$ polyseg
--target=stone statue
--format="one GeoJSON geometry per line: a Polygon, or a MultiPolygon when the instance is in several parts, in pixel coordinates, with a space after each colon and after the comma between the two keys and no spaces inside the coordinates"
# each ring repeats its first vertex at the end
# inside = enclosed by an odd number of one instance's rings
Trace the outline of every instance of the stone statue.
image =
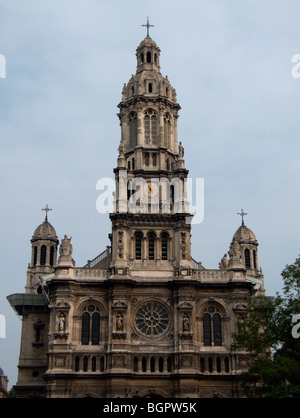
{"type": "Polygon", "coordinates": [[[71,256],[72,254],[72,246],[70,242],[72,237],[68,238],[67,239],[67,235],[64,235],[64,238],[61,243],[59,251],[60,252],[60,256],[71,256]]]}
{"type": "Polygon", "coordinates": [[[59,318],[58,331],[60,332],[64,332],[65,330],[65,318],[63,313],[62,312],[59,318]]]}
{"type": "Polygon", "coordinates": [[[230,248],[228,253],[231,259],[233,257],[241,258],[241,251],[240,244],[234,239],[231,243],[230,248]]]}
{"type": "Polygon", "coordinates": [[[124,157],[124,149],[123,142],[121,142],[118,149],[119,155],[120,157],[124,157]]]}
{"type": "Polygon", "coordinates": [[[219,262],[219,267],[222,271],[223,270],[227,269],[229,262],[228,257],[227,259],[227,254],[223,254],[225,255],[223,256],[220,263],[219,262]]]}
{"type": "Polygon", "coordinates": [[[181,142],[179,142],[179,158],[183,158],[184,154],[184,147],[183,147],[181,142]]]}
{"type": "Polygon", "coordinates": [[[183,316],[183,331],[185,332],[189,332],[190,330],[190,324],[189,317],[187,314],[183,316]]]}
{"type": "Polygon", "coordinates": [[[120,313],[119,313],[116,318],[116,330],[119,331],[123,331],[123,315],[120,313]]]}

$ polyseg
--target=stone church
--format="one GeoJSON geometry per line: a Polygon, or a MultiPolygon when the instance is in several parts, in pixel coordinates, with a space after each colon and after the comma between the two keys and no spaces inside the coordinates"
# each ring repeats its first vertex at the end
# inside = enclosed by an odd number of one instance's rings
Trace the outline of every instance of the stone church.
{"type": "Polygon", "coordinates": [[[112,228],[107,247],[102,253],[82,267],[76,267],[72,254],[71,239],[65,235],[60,241],[48,218],[48,205],[44,222],[36,228],[31,239],[32,254],[27,273],[25,292],[7,296],[11,306],[22,318],[22,330],[17,382],[14,387],[18,397],[76,398],[93,397],[105,398],[126,397],[176,398],[243,397],[235,376],[248,367],[250,355],[241,347],[233,352],[231,348],[231,335],[236,329],[236,323],[244,314],[251,294],[264,294],[263,276],[258,267],[257,249],[258,243],[254,234],[244,223],[244,214],[242,209],[242,223],[233,235],[228,254],[224,255],[216,269],[207,269],[191,256],[191,218],[185,188],[188,171],[185,166],[183,145],[177,138],[178,105],[175,90],[160,71],[160,49],[150,36],[148,21],[146,37],[136,49],[137,71],[123,88],[121,101],[118,106],[121,132],[115,175],[114,207],[110,216],[112,228]]]}

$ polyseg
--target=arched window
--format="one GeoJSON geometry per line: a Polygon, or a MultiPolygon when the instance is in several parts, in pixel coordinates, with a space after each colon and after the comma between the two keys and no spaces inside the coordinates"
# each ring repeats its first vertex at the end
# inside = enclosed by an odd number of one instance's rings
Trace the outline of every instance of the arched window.
{"type": "Polygon", "coordinates": [[[157,162],[157,155],[158,154],[154,153],[152,155],[152,160],[153,166],[156,166],[157,162]]]}
{"type": "Polygon", "coordinates": [[[245,249],[245,267],[248,269],[250,269],[251,265],[250,267],[250,253],[249,249],[245,249]]]}
{"type": "Polygon", "coordinates": [[[36,266],[37,262],[37,246],[35,246],[33,250],[34,254],[33,255],[33,266],[36,266]]]}
{"type": "Polygon", "coordinates": [[[150,368],[151,372],[155,372],[155,358],[153,357],[151,357],[150,362],[150,368]]]}
{"type": "Polygon", "coordinates": [[[151,63],[151,53],[149,50],[147,53],[147,63],[151,63]]]}
{"type": "Polygon", "coordinates": [[[40,263],[40,265],[45,265],[46,263],[47,247],[44,245],[42,245],[41,248],[40,263]]]}
{"type": "Polygon", "coordinates": [[[137,357],[134,357],[133,364],[133,370],[134,372],[138,372],[138,361],[137,357]]]}
{"type": "Polygon", "coordinates": [[[79,370],[80,363],[80,359],[77,355],[75,358],[75,372],[78,372],[79,370]]]}
{"type": "Polygon", "coordinates": [[[218,373],[222,372],[221,371],[221,359],[218,357],[217,356],[216,363],[216,368],[218,373]]]}
{"type": "Polygon", "coordinates": [[[100,335],[100,314],[97,312],[92,315],[92,345],[99,345],[100,335]]]}
{"type": "Polygon", "coordinates": [[[95,372],[96,370],[96,358],[94,355],[92,358],[92,372],[95,372]]]}
{"type": "Polygon", "coordinates": [[[213,361],[211,357],[209,357],[208,360],[208,370],[209,372],[213,372],[213,361]]]}
{"type": "Polygon", "coordinates": [[[222,329],[221,316],[218,309],[214,308],[213,306],[209,306],[205,311],[203,318],[203,341],[205,346],[212,346],[210,345],[218,346],[222,345],[222,329]]]}
{"type": "Polygon", "coordinates": [[[256,254],[256,250],[253,250],[253,261],[254,269],[257,269],[256,254]]]}
{"type": "Polygon", "coordinates": [[[154,57],[154,61],[156,65],[157,63],[157,55],[155,52],[154,57]]]}
{"type": "Polygon", "coordinates": [[[205,362],[203,357],[201,357],[200,360],[200,371],[203,373],[205,370],[205,362]]]}
{"type": "Polygon", "coordinates": [[[82,315],[82,336],[81,341],[82,339],[82,345],[87,345],[89,344],[90,328],[90,314],[86,312],[82,315]]]}
{"type": "Polygon", "coordinates": [[[149,260],[154,260],[155,258],[155,241],[156,237],[154,233],[150,233],[148,239],[148,256],[149,260]]]}
{"type": "Polygon", "coordinates": [[[203,315],[203,330],[204,346],[211,346],[211,318],[209,314],[207,313],[203,315]]]}
{"type": "Polygon", "coordinates": [[[168,260],[168,239],[169,237],[167,233],[163,233],[161,236],[161,247],[162,255],[161,253],[162,260],[168,260]]]}
{"type": "Polygon", "coordinates": [[[143,236],[141,232],[137,232],[135,236],[135,259],[137,260],[141,260],[142,258],[142,240],[143,236]]]}
{"type": "Polygon", "coordinates": [[[224,362],[225,364],[225,372],[228,373],[229,371],[229,361],[228,357],[226,357],[224,362]]]}
{"type": "Polygon", "coordinates": [[[167,112],[164,117],[164,145],[168,148],[172,147],[171,146],[171,123],[170,116],[167,112]]]}
{"type": "Polygon", "coordinates": [[[153,109],[148,109],[145,113],[144,121],[145,137],[145,144],[156,144],[157,142],[157,118],[156,113],[153,109]]]}
{"type": "Polygon", "coordinates": [[[91,342],[91,345],[98,345],[100,340],[100,315],[97,308],[93,305],[89,305],[89,306],[85,308],[85,311],[82,316],[81,341],[82,345],[89,345],[91,342]]]}
{"type": "Polygon", "coordinates": [[[145,372],[147,371],[147,364],[146,359],[144,356],[142,359],[142,371],[145,372]]]}
{"type": "Polygon", "coordinates": [[[159,360],[159,372],[163,372],[164,370],[164,361],[163,357],[160,357],[159,360]]]}
{"type": "Polygon", "coordinates": [[[136,146],[137,144],[137,116],[135,112],[131,112],[129,115],[129,138],[130,148],[132,148],[136,146]]]}
{"type": "Polygon", "coordinates": [[[83,361],[83,371],[86,372],[87,372],[88,368],[88,357],[86,356],[84,356],[83,361]]]}
{"type": "Polygon", "coordinates": [[[148,88],[148,92],[151,93],[153,92],[153,87],[152,83],[149,83],[148,88]]]}
{"type": "Polygon", "coordinates": [[[50,266],[53,266],[54,264],[54,246],[51,246],[50,251],[50,266]]]}
{"type": "Polygon", "coordinates": [[[104,357],[101,357],[100,360],[100,372],[104,372],[105,366],[104,357]]]}
{"type": "Polygon", "coordinates": [[[222,341],[221,324],[221,316],[217,313],[213,315],[213,322],[214,340],[214,345],[216,346],[220,346],[222,345],[222,341]]]}
{"type": "Polygon", "coordinates": [[[203,318],[203,338],[204,346],[222,346],[222,331],[221,316],[218,309],[210,305],[205,311],[203,318]]]}
{"type": "Polygon", "coordinates": [[[170,188],[170,203],[172,210],[174,207],[175,192],[174,185],[171,185],[170,188]]]}
{"type": "Polygon", "coordinates": [[[145,166],[149,167],[147,166],[149,166],[150,156],[149,158],[149,153],[145,153],[144,158],[145,166]]]}

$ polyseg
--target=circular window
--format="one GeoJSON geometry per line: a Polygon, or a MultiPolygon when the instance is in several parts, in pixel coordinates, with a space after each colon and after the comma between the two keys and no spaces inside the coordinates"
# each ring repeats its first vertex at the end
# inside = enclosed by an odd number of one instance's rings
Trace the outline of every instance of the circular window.
{"type": "Polygon", "coordinates": [[[161,305],[157,303],[148,303],[139,308],[136,314],[136,325],[139,331],[144,334],[148,336],[154,336],[162,334],[166,330],[169,323],[169,319],[168,314],[165,308],[161,305]]]}

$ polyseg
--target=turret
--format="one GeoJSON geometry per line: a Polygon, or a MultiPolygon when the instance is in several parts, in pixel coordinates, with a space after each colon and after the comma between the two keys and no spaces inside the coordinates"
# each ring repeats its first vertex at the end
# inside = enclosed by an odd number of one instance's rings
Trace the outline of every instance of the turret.
{"type": "Polygon", "coordinates": [[[32,248],[31,257],[31,261],[28,267],[27,283],[26,288],[26,293],[35,293],[39,285],[39,281],[38,276],[53,273],[57,260],[57,249],[59,242],[55,229],[48,221],[48,215],[49,209],[47,204],[45,209],[46,213],[44,222],[38,226],[35,230],[31,240],[32,248]]]}

